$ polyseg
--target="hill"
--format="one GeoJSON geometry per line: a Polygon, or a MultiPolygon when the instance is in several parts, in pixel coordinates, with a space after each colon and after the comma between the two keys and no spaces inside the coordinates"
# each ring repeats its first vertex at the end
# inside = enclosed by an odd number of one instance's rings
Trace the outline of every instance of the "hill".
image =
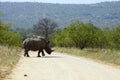
{"type": "Polygon", "coordinates": [[[47,17],[51,19],[56,21],[59,25],[60,27],[64,27],[70,23],[71,22],[75,20],[79,20],[83,22],[88,23],[90,22],[96,25],[97,26],[103,27],[107,26],[111,26],[115,25],[120,24],[120,15],[119,17],[120,11],[120,1],[115,1],[117,2],[106,2],[94,4],[59,4],[41,3],[23,2],[22,3],[14,2],[4,2],[0,3],[0,11],[1,11],[5,14],[2,17],[2,18],[4,21],[13,23],[13,27],[14,26],[21,28],[30,28],[35,24],[39,21],[37,20],[47,17]]]}

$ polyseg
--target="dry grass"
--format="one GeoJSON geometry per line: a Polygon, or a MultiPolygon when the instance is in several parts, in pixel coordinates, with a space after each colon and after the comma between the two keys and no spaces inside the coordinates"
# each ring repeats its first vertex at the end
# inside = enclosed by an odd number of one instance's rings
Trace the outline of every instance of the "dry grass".
{"type": "Polygon", "coordinates": [[[112,50],[108,50],[94,49],[86,49],[82,50],[75,48],[63,48],[55,47],[55,50],[63,53],[66,53],[79,56],[90,58],[96,60],[102,61],[102,62],[114,64],[120,66],[120,51],[112,50]]]}
{"type": "Polygon", "coordinates": [[[20,57],[19,52],[20,54],[20,49],[18,48],[9,47],[9,48],[4,46],[0,46],[0,80],[3,80],[6,76],[6,75],[10,74],[11,70],[18,61],[20,57]]]}

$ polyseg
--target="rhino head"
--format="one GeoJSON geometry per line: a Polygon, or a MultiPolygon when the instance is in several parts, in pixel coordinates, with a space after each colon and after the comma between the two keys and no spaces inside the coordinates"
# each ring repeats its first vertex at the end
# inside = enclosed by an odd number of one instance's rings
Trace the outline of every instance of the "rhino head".
{"type": "Polygon", "coordinates": [[[48,40],[45,48],[45,51],[49,54],[50,54],[55,50],[53,50],[49,47],[49,43],[50,43],[48,40]]]}

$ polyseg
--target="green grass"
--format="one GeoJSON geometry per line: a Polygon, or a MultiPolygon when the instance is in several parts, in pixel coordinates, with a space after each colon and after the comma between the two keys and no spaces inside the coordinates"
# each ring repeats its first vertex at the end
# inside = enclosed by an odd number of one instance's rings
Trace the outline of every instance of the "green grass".
{"type": "Polygon", "coordinates": [[[16,64],[19,60],[20,58],[20,54],[19,56],[20,50],[21,49],[13,47],[9,47],[9,48],[4,46],[0,46],[0,80],[3,80],[6,76],[6,75],[10,74],[10,73],[12,69],[16,64]]]}
{"type": "Polygon", "coordinates": [[[55,47],[55,50],[60,52],[74,55],[79,56],[80,56],[93,59],[96,60],[98,60],[106,63],[110,63],[120,66],[120,51],[112,50],[107,50],[109,49],[104,50],[98,49],[86,49],[82,50],[75,48],[65,48],[55,47]]]}

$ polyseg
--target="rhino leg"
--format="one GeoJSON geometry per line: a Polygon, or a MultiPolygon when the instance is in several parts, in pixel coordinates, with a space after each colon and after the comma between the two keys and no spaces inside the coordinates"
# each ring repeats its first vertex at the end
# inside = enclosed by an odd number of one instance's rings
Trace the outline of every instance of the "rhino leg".
{"type": "Polygon", "coordinates": [[[38,54],[37,58],[38,57],[41,57],[40,54],[41,51],[39,49],[38,54]]]}
{"type": "Polygon", "coordinates": [[[46,56],[45,55],[43,50],[39,50],[38,55],[37,57],[41,57],[40,54],[40,52],[42,52],[42,56],[46,56]]]}
{"type": "Polygon", "coordinates": [[[45,54],[43,50],[42,51],[42,56],[45,56],[45,54]]]}
{"type": "Polygon", "coordinates": [[[25,50],[24,56],[25,56],[29,57],[28,50],[25,50]]]}

